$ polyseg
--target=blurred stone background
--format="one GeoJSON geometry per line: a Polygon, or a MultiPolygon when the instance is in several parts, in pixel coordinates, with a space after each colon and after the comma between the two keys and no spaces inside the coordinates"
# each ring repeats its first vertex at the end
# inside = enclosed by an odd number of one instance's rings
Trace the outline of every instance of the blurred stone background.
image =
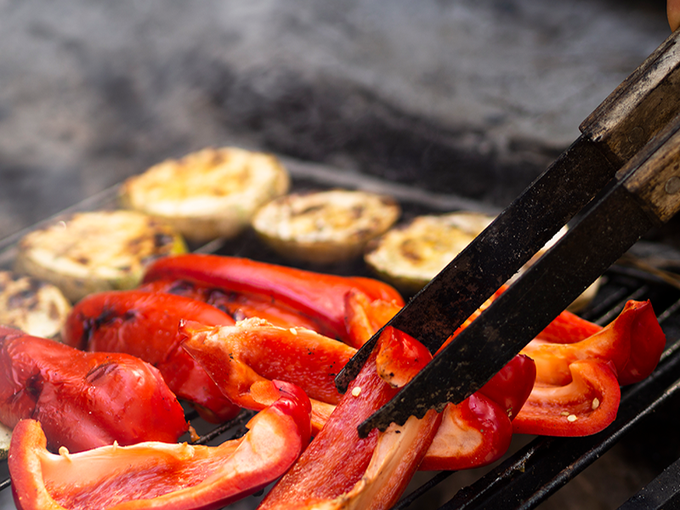
{"type": "MultiPolygon", "coordinates": [[[[362,172],[389,180],[476,199],[504,207],[578,135],[578,124],[669,35],[663,0],[398,0],[272,1],[164,0],[97,2],[81,0],[0,0],[0,239],[100,191],[157,162],[208,146],[237,145],[327,164],[341,172],[362,172]]],[[[570,484],[571,492],[557,494],[544,508],[614,508],[654,473],[636,460],[634,470],[617,449],[598,469],[570,484]]],[[[0,498],[9,509],[9,491],[2,491],[0,498]]]]}

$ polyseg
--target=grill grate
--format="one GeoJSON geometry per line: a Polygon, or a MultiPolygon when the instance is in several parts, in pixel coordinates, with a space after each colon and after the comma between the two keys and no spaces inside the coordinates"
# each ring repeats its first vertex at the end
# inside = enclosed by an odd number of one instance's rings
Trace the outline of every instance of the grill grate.
{"type": "MultiPolygon", "coordinates": [[[[606,325],[619,314],[628,300],[650,299],[669,341],[658,368],[648,379],[623,390],[620,409],[616,421],[601,433],[583,438],[536,438],[503,460],[472,484],[458,491],[441,509],[530,509],[538,506],[589,466],[643,421],[677,395],[680,388],[680,343],[676,339],[680,338],[680,290],[653,274],[624,266],[615,266],[606,273],[596,299],[581,315],[589,320],[606,325]]],[[[453,196],[438,195],[365,178],[360,175],[339,174],[320,167],[286,161],[298,187],[352,187],[392,194],[398,198],[404,207],[404,216],[465,208],[492,213],[494,209],[453,196]]],[[[243,412],[234,420],[216,427],[202,421],[194,411],[187,411],[187,417],[200,435],[195,444],[217,444],[243,434],[245,424],[253,412],[243,412]]],[[[626,503],[625,509],[658,508],[674,496],[665,483],[680,472],[680,460],[645,489],[626,503]],[[664,499],[657,498],[661,493],[670,495],[664,499]]],[[[281,262],[276,255],[265,249],[248,234],[226,246],[209,245],[196,250],[248,257],[271,262],[281,262]]],[[[408,494],[393,509],[423,508],[419,501],[455,476],[455,472],[438,472],[408,494]]],[[[112,206],[117,190],[112,189],[71,209],[87,210],[112,206]]],[[[23,231],[0,244],[0,267],[7,267],[14,256],[13,247],[23,231]]],[[[366,274],[365,266],[361,264],[331,268],[337,274],[366,274]]],[[[11,487],[5,460],[0,465],[0,491],[11,487]]],[[[250,499],[254,509],[258,499],[250,499]]]]}

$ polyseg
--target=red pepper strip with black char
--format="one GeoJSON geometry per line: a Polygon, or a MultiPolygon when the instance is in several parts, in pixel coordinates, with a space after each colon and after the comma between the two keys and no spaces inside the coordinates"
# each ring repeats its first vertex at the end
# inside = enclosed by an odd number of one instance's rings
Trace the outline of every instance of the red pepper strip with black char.
{"type": "Polygon", "coordinates": [[[159,369],[170,389],[180,398],[192,403],[205,420],[215,423],[223,422],[238,415],[239,407],[226,398],[201,367],[181,348],[178,330],[181,319],[195,320],[208,325],[234,325],[233,319],[225,313],[205,303],[177,295],[129,290],[101,292],[89,295],[76,304],[67,318],[62,335],[63,340],[66,344],[89,351],[122,352],[141,358],[159,369]]]}
{"type": "Polygon", "coordinates": [[[334,378],[339,371],[356,352],[352,347],[304,328],[280,328],[259,319],[248,319],[231,326],[213,327],[190,321],[181,321],[180,332],[183,347],[210,376],[226,397],[241,407],[257,410],[268,404],[256,394],[257,383],[271,379],[285,380],[302,388],[312,400],[312,421],[315,431],[319,431],[341,397],[334,384],[334,378]]]}
{"type": "Polygon", "coordinates": [[[252,318],[259,318],[264,319],[274,325],[282,327],[301,327],[317,331],[323,329],[322,325],[296,310],[279,302],[275,302],[271,299],[260,295],[225,291],[223,289],[204,286],[181,280],[156,280],[143,285],[138,289],[150,292],[159,292],[179,295],[205,302],[223,311],[229,315],[236,321],[252,318]]]}
{"type": "Polygon", "coordinates": [[[365,510],[389,508],[398,500],[426,451],[439,423],[439,415],[431,410],[421,421],[411,417],[403,427],[390,427],[384,435],[375,430],[363,439],[358,437],[357,426],[398,391],[380,378],[376,364],[380,350],[397,341],[416,345],[405,349],[392,349],[393,353],[408,352],[420,345],[417,351],[423,367],[430,357],[429,352],[415,340],[389,327],[383,332],[374,351],[324,427],[292,467],[274,487],[259,507],[261,510],[311,508],[318,504],[326,508],[360,509],[365,510]]]}
{"type": "Polygon", "coordinates": [[[286,472],[309,442],[309,401],[302,391],[292,385],[276,382],[278,397],[273,404],[253,417],[247,425],[249,430],[243,437],[215,446],[147,442],[127,447],[110,446],[73,454],[63,451],[56,456],[45,449],[45,438],[38,422],[24,419],[15,429],[11,443],[8,462],[16,505],[19,510],[89,510],[95,508],[110,510],[131,510],[152,508],[158,510],[216,509],[238,500],[263,488],[286,472]]]}
{"type": "Polygon", "coordinates": [[[149,266],[143,280],[145,284],[159,279],[172,280],[183,280],[211,287],[218,287],[228,291],[251,293],[261,295],[291,307],[323,325],[325,329],[318,332],[344,341],[347,336],[345,325],[345,295],[352,290],[364,292],[370,300],[380,299],[389,302],[394,301],[403,307],[403,298],[393,287],[381,281],[362,277],[346,277],[319,273],[242,258],[202,254],[186,254],[161,258],[149,266]]]}
{"type": "Polygon", "coordinates": [[[537,380],[531,395],[513,423],[514,431],[520,433],[563,436],[581,436],[595,433],[604,429],[615,419],[620,401],[620,385],[638,382],[651,374],[658,362],[666,342],[666,338],[657,320],[650,302],[629,301],[616,319],[593,335],[583,340],[572,343],[552,343],[537,339],[531,342],[522,352],[535,360],[537,368],[537,380]]]}
{"type": "Polygon", "coordinates": [[[115,443],[126,445],[146,441],[175,442],[188,428],[182,408],[156,369],[138,358],[126,354],[108,353],[87,353],[54,341],[31,336],[12,328],[0,327],[0,421],[10,427],[15,427],[20,420],[30,418],[41,421],[50,448],[55,450],[62,446],[72,451],[79,451],[115,443]]]}

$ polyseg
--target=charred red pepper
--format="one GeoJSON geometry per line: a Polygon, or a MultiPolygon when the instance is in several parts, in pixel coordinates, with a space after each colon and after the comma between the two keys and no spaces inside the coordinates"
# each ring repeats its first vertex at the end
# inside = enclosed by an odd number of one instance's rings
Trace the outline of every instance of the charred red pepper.
{"type": "Polygon", "coordinates": [[[574,320],[574,331],[569,330],[569,316],[561,316],[557,327],[552,328],[553,334],[542,334],[543,338],[559,339],[564,338],[566,343],[547,342],[539,337],[528,345],[522,352],[535,360],[537,367],[536,384],[529,398],[513,424],[514,430],[521,433],[567,436],[588,435],[602,430],[615,419],[620,401],[620,385],[636,382],[648,376],[656,367],[666,342],[665,336],[657,320],[650,302],[629,301],[619,316],[605,328],[590,328],[597,331],[586,339],[576,340],[588,330],[582,319],[574,320]]]}
{"type": "MultiPolygon", "coordinates": [[[[389,327],[384,330],[375,350],[324,427],[294,465],[274,487],[260,506],[260,510],[310,508],[316,504],[328,508],[382,509],[391,507],[402,493],[430,443],[439,422],[438,414],[431,410],[421,421],[412,417],[402,428],[392,426],[384,435],[375,430],[363,439],[359,438],[357,431],[359,423],[387,401],[398,391],[380,378],[376,364],[380,351],[396,342],[408,343],[409,347],[392,349],[392,353],[418,352],[422,367],[430,358],[428,351],[411,338],[389,327]]],[[[395,366],[404,366],[404,360],[396,360],[395,366]]]]}
{"type": "Polygon", "coordinates": [[[9,453],[9,465],[15,501],[19,510],[89,510],[95,508],[111,510],[130,510],[148,508],[167,510],[209,509],[220,508],[259,490],[283,474],[305,448],[309,440],[309,402],[302,391],[286,383],[278,383],[277,398],[272,405],[251,419],[245,436],[215,447],[209,446],[147,442],[128,447],[110,446],[73,454],[63,451],[58,456],[45,450],[45,438],[38,422],[29,419],[20,422],[14,432],[9,453]]]}
{"type": "Polygon", "coordinates": [[[73,452],[115,443],[127,445],[143,441],[176,441],[188,428],[182,408],[155,368],[139,359],[126,354],[86,353],[54,341],[31,336],[12,328],[0,327],[0,421],[12,428],[21,420],[31,418],[41,422],[50,448],[57,450],[62,445],[73,452]]]}
{"type": "Polygon", "coordinates": [[[140,286],[141,290],[174,294],[192,298],[212,305],[228,314],[236,321],[252,318],[258,318],[266,320],[275,326],[288,327],[302,327],[314,330],[322,330],[323,326],[297,310],[280,302],[275,302],[270,298],[261,295],[249,293],[230,292],[217,288],[195,284],[184,280],[156,280],[140,286]]]}
{"type": "Polygon", "coordinates": [[[123,352],[139,357],[158,368],[172,391],[180,398],[191,402],[205,419],[212,422],[224,421],[233,417],[239,412],[239,408],[226,398],[201,367],[181,348],[178,328],[181,319],[200,321],[208,325],[234,325],[233,319],[213,306],[182,296],[132,290],[96,293],[86,297],[76,304],[68,317],[63,330],[63,340],[66,344],[88,351],[123,352]]]}
{"type": "Polygon", "coordinates": [[[226,291],[241,292],[263,296],[276,302],[280,302],[302,313],[324,327],[318,331],[327,336],[344,340],[348,337],[345,325],[345,297],[349,291],[359,291],[365,293],[371,301],[378,299],[403,306],[403,299],[394,288],[380,281],[362,277],[345,277],[313,272],[240,258],[215,255],[187,254],[159,259],[148,268],[144,280],[144,284],[157,280],[182,280],[210,287],[217,287],[226,291]]]}
{"type": "Polygon", "coordinates": [[[242,407],[258,410],[268,404],[256,395],[257,383],[271,379],[280,379],[300,386],[312,400],[313,414],[312,420],[316,430],[320,429],[340,397],[334,383],[334,378],[356,351],[350,346],[303,328],[280,328],[258,319],[247,319],[233,326],[211,327],[195,322],[184,321],[180,327],[184,348],[205,370],[229,399],[242,407]]]}

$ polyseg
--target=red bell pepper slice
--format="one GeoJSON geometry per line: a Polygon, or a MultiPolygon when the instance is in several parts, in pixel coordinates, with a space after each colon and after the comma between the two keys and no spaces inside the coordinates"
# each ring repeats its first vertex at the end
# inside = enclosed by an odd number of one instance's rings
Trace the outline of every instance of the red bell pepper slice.
{"type": "Polygon", "coordinates": [[[347,331],[346,343],[358,349],[366,342],[402,308],[402,305],[396,301],[387,301],[380,299],[371,300],[365,293],[357,290],[352,290],[345,295],[345,327],[347,331]]]}
{"type": "Polygon", "coordinates": [[[243,437],[215,446],[147,442],[127,447],[110,446],[73,454],[63,451],[58,456],[45,450],[45,438],[38,422],[30,420],[20,422],[13,434],[8,460],[16,505],[21,510],[81,510],[96,508],[111,510],[129,510],[151,508],[158,510],[179,510],[220,508],[259,490],[283,474],[297,458],[309,442],[309,402],[302,391],[286,383],[277,383],[280,390],[278,399],[269,407],[252,418],[248,424],[249,430],[243,437]]]}
{"type": "Polygon", "coordinates": [[[536,372],[535,365],[531,359],[522,355],[517,355],[477,392],[459,404],[449,404],[443,412],[442,421],[435,437],[419,469],[424,470],[457,470],[481,467],[497,460],[504,455],[509,447],[513,432],[512,421],[522,407],[532,391],[536,372]]]}
{"type": "Polygon", "coordinates": [[[80,451],[117,442],[123,446],[143,441],[176,441],[188,428],[182,408],[155,368],[139,359],[126,354],[106,353],[87,353],[54,341],[31,336],[12,328],[0,327],[0,421],[12,428],[22,419],[32,418],[41,422],[51,448],[67,447],[70,451],[80,451]]]}
{"type": "Polygon", "coordinates": [[[233,319],[223,312],[205,303],[177,295],[130,290],[126,291],[112,291],[92,294],[84,298],[76,304],[67,318],[62,336],[65,343],[74,347],[91,351],[114,352],[124,352],[143,359],[159,369],[170,389],[181,399],[185,399],[194,405],[203,418],[211,422],[221,422],[233,418],[239,411],[239,407],[228,400],[201,367],[181,348],[178,328],[181,319],[195,320],[210,325],[234,325],[233,319]]]}
{"type": "Polygon", "coordinates": [[[597,359],[613,362],[620,384],[627,384],[640,381],[649,375],[657,365],[666,342],[665,336],[659,325],[650,302],[629,301],[616,319],[590,337],[574,343],[554,343],[537,340],[532,341],[522,352],[534,359],[537,365],[537,381],[542,383],[563,384],[570,380],[569,366],[573,361],[587,359],[597,359]]]}
{"type": "Polygon", "coordinates": [[[241,407],[258,410],[269,403],[254,395],[257,382],[274,379],[285,380],[302,388],[312,400],[313,416],[312,420],[315,430],[319,430],[341,398],[334,384],[334,378],[356,351],[350,346],[303,328],[280,328],[258,319],[246,319],[233,326],[211,327],[195,322],[183,321],[180,327],[183,348],[204,368],[226,397],[241,407]]]}
{"type": "Polygon", "coordinates": [[[584,340],[600,331],[603,327],[582,318],[567,310],[565,310],[552,321],[542,332],[537,335],[537,339],[555,343],[574,343],[584,340]]]}
{"type": "Polygon", "coordinates": [[[251,318],[260,318],[266,320],[274,325],[284,327],[302,327],[314,330],[321,330],[323,326],[302,313],[280,302],[274,302],[269,298],[260,295],[235,292],[227,292],[221,289],[198,285],[182,280],[156,280],[143,285],[138,289],[150,292],[159,292],[179,295],[202,301],[215,307],[230,315],[236,321],[251,318]]]}
{"type": "Polygon", "coordinates": [[[513,422],[513,430],[517,433],[539,435],[573,437],[594,434],[606,428],[616,417],[620,401],[620,387],[611,363],[593,359],[574,361],[569,366],[571,382],[562,386],[537,383],[527,401],[513,422]]]}
{"type": "MultiPolygon", "coordinates": [[[[665,345],[666,340],[649,301],[643,302],[629,301],[616,319],[586,339],[574,341],[580,333],[569,333],[568,321],[562,321],[560,326],[568,343],[554,343],[539,339],[532,341],[522,352],[535,360],[537,367],[537,382],[529,398],[513,424],[515,432],[564,436],[580,436],[595,433],[605,428],[615,419],[620,400],[620,385],[637,382],[648,376],[655,368],[665,345]]],[[[583,331],[583,322],[577,323],[576,331],[583,331]]],[[[560,334],[552,338],[563,338],[560,334]]]]}
{"type": "MultiPolygon", "coordinates": [[[[399,498],[429,445],[439,422],[439,415],[432,410],[420,421],[412,417],[405,426],[407,430],[391,427],[385,435],[374,430],[364,439],[359,438],[356,427],[374,411],[389,400],[398,390],[383,381],[378,373],[376,362],[380,350],[395,342],[418,343],[413,339],[389,327],[383,332],[374,351],[324,427],[292,467],[274,487],[261,504],[259,510],[309,508],[316,504],[328,508],[348,508],[375,509],[388,508],[399,498]]],[[[419,354],[423,366],[430,359],[427,351],[421,344],[419,354]]],[[[400,352],[409,352],[411,348],[390,350],[396,355],[400,352]]]]}
{"type": "Polygon", "coordinates": [[[436,435],[421,465],[419,470],[460,470],[483,466],[493,462],[505,454],[510,445],[513,429],[511,421],[502,407],[484,394],[477,392],[458,405],[448,404],[443,413],[442,420],[436,435]]]}
{"type": "Polygon", "coordinates": [[[362,277],[346,277],[319,273],[255,261],[243,258],[200,254],[186,254],[162,258],[156,261],[148,268],[143,281],[147,283],[160,279],[183,280],[211,287],[218,287],[224,290],[257,294],[287,305],[324,325],[325,329],[318,331],[324,335],[345,340],[347,336],[345,325],[345,295],[352,290],[362,291],[372,300],[379,299],[389,302],[394,301],[403,306],[403,299],[393,287],[381,281],[362,277]]]}

